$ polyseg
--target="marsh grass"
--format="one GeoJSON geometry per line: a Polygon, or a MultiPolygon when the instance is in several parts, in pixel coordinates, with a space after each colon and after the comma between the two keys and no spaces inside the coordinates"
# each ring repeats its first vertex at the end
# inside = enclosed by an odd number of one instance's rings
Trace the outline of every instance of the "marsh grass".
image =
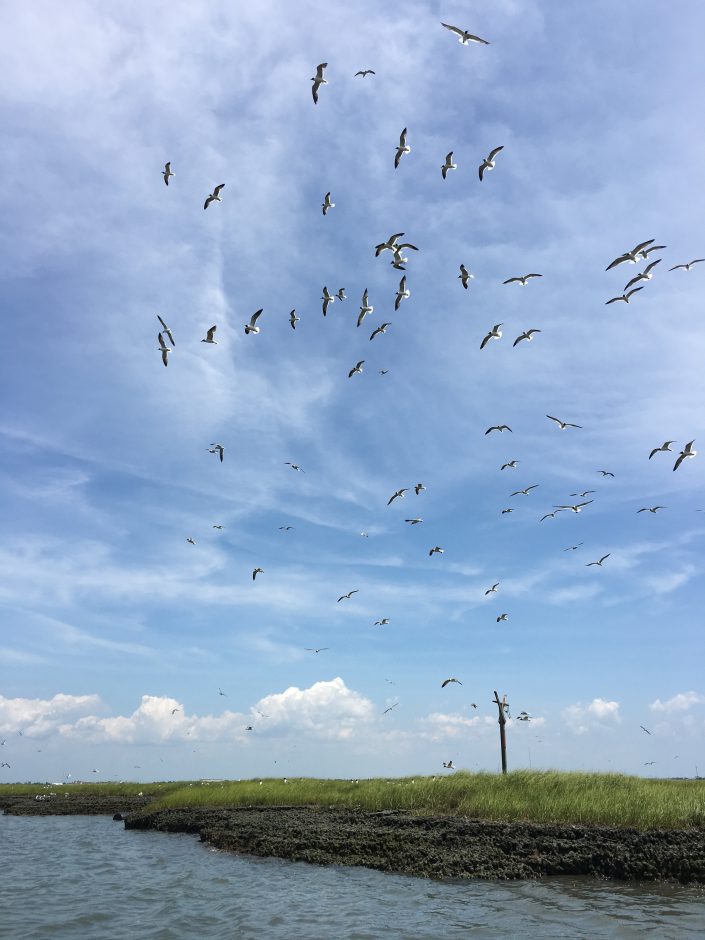
{"type": "Polygon", "coordinates": [[[165,796],[173,790],[181,789],[187,784],[179,782],[138,783],[102,782],[94,783],[55,784],[50,783],[0,784],[0,802],[5,798],[42,794],[52,792],[63,797],[74,795],[79,798],[104,797],[135,797],[141,794],[146,797],[157,799],[165,796]]]}
{"type": "Polygon", "coordinates": [[[209,807],[271,805],[316,805],[373,811],[398,809],[426,815],[455,815],[489,820],[598,825],[641,828],[685,828],[705,825],[705,780],[669,780],[647,779],[626,775],[547,771],[516,771],[507,775],[459,772],[447,777],[413,777],[394,779],[377,778],[357,781],[304,778],[277,779],[267,778],[236,782],[216,781],[190,784],[165,796],[153,807],[209,807]]]}

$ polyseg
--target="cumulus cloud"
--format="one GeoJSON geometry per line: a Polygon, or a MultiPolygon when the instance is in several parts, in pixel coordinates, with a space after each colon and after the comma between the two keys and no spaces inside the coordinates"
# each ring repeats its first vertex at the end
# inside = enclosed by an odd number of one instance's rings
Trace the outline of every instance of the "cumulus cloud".
{"type": "Polygon", "coordinates": [[[311,732],[326,738],[349,738],[357,726],[372,720],[374,713],[373,703],[359,693],[348,688],[339,676],[332,680],[317,682],[307,690],[291,687],[283,692],[267,696],[258,702],[257,709],[268,716],[267,726],[282,727],[311,732]]]}
{"type": "Polygon", "coordinates": [[[621,720],[619,712],[619,703],[614,701],[608,701],[601,698],[595,698],[588,704],[577,703],[569,706],[563,710],[562,715],[565,722],[575,734],[583,734],[596,728],[618,724],[621,720]]]}
{"type": "Polygon", "coordinates": [[[0,694],[0,733],[21,732],[31,737],[41,737],[57,729],[61,719],[70,714],[95,709],[102,704],[99,696],[95,694],[78,696],[60,693],[49,700],[21,698],[6,698],[0,694]]]}
{"type": "Polygon", "coordinates": [[[683,712],[688,710],[694,706],[705,703],[705,695],[692,691],[679,693],[664,702],[657,698],[654,702],[649,705],[650,710],[657,713],[670,713],[683,712]]]}
{"type": "Polygon", "coordinates": [[[432,741],[436,741],[459,737],[484,728],[496,722],[492,716],[465,716],[459,713],[442,713],[434,712],[419,721],[422,727],[421,736],[432,741]]]}

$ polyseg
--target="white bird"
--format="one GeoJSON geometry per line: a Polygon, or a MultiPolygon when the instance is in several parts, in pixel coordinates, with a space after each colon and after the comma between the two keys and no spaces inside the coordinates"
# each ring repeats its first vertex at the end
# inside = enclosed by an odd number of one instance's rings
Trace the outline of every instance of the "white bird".
{"type": "Polygon", "coordinates": [[[300,465],[290,462],[289,463],[288,461],[284,463],[292,468],[290,469],[300,472],[305,472],[300,465]]]}
{"type": "Polygon", "coordinates": [[[497,426],[492,426],[485,431],[485,436],[496,430],[502,433],[506,430],[513,433],[511,428],[505,424],[497,426]]]}
{"type": "Polygon", "coordinates": [[[474,279],[474,275],[469,272],[464,264],[460,264],[460,273],[458,277],[461,281],[463,287],[467,290],[468,288],[468,279],[474,279]]]}
{"type": "Polygon", "coordinates": [[[653,507],[646,507],[640,508],[637,512],[637,514],[642,512],[647,511],[654,514],[658,511],[667,508],[663,506],[657,505],[653,507]]]}
{"type": "Polygon", "coordinates": [[[264,571],[261,567],[257,567],[253,570],[252,574],[252,578],[254,582],[258,573],[264,573],[264,571]]]}
{"type": "Polygon", "coordinates": [[[532,341],[534,333],[542,332],[542,329],[532,328],[525,331],[518,336],[513,343],[513,347],[523,340],[532,341]]]}
{"type": "Polygon", "coordinates": [[[301,319],[296,313],[295,309],[292,309],[289,316],[289,321],[292,329],[296,330],[296,323],[301,319]]]}
{"type": "Polygon", "coordinates": [[[445,181],[447,174],[448,170],[452,170],[457,169],[457,164],[453,162],[452,158],[453,156],[453,150],[446,155],[445,161],[441,168],[442,176],[445,181]]]}
{"type": "Polygon", "coordinates": [[[569,494],[569,497],[579,497],[583,499],[597,491],[589,490],[587,491],[581,491],[583,492],[569,494]]]}
{"type": "Polygon", "coordinates": [[[499,323],[494,325],[484,338],[481,343],[480,349],[483,349],[488,342],[493,338],[500,339],[503,335],[500,328],[504,323],[499,323]]]}
{"type": "Polygon", "coordinates": [[[604,470],[595,471],[599,473],[604,477],[614,477],[614,473],[604,470]]]}
{"type": "Polygon", "coordinates": [[[217,328],[215,324],[207,330],[206,338],[202,339],[201,342],[212,344],[217,344],[217,341],[213,338],[217,328]]]}
{"type": "Polygon", "coordinates": [[[416,525],[422,523],[424,519],[420,518],[408,518],[403,521],[412,525],[416,525]]]}
{"type": "Polygon", "coordinates": [[[249,323],[244,326],[246,336],[250,333],[259,333],[261,328],[256,325],[258,319],[264,310],[261,308],[253,314],[250,319],[249,323]]]}
{"type": "Polygon", "coordinates": [[[586,566],[602,566],[603,562],[609,557],[611,553],[607,553],[607,554],[603,556],[598,560],[587,564],[586,566]]]}
{"type": "Polygon", "coordinates": [[[648,264],[643,271],[630,280],[624,288],[625,292],[633,285],[643,280],[647,281],[652,279],[653,275],[653,268],[663,259],[656,259],[656,260],[648,264]]]}
{"type": "Polygon", "coordinates": [[[501,511],[501,514],[509,514],[514,512],[515,511],[511,508],[506,508],[501,511]]]}
{"type": "Polygon", "coordinates": [[[441,25],[459,37],[458,41],[462,44],[468,44],[468,42],[473,42],[481,44],[488,45],[489,42],[464,30],[446,23],[441,23],[441,25]]]}
{"type": "Polygon", "coordinates": [[[453,763],[452,759],[448,761],[443,761],[443,767],[447,769],[456,769],[454,764],[453,763]]]}
{"type": "Polygon", "coordinates": [[[321,299],[323,301],[322,306],[323,315],[326,316],[327,312],[328,306],[335,301],[335,295],[331,295],[325,285],[323,288],[323,293],[321,299]]]}
{"type": "Polygon", "coordinates": [[[395,499],[400,498],[404,498],[405,494],[408,490],[408,488],[403,488],[398,490],[392,495],[388,501],[387,505],[389,506],[395,499]]]}
{"type": "Polygon", "coordinates": [[[492,593],[496,593],[500,582],[497,582],[484,592],[485,596],[492,593]]]}
{"type": "Polygon", "coordinates": [[[496,622],[498,623],[502,621],[508,621],[508,615],[507,613],[503,613],[496,618],[496,622]]]}
{"type": "Polygon", "coordinates": [[[655,239],[650,239],[637,245],[632,251],[624,253],[613,260],[605,270],[610,270],[623,263],[636,263],[642,251],[652,244],[655,239]]]}
{"type": "Polygon", "coordinates": [[[539,486],[540,485],[536,484],[527,487],[527,488],[520,490],[509,495],[512,497],[518,495],[529,495],[530,491],[539,486]]]}
{"type": "Polygon", "coordinates": [[[369,303],[368,289],[365,287],[360,308],[360,312],[357,323],[358,328],[362,323],[366,316],[374,311],[374,306],[369,303]]]}
{"type": "Polygon", "coordinates": [[[345,288],[339,288],[335,295],[337,299],[341,301],[341,302],[346,300],[347,298],[345,292],[345,288]]]}
{"type": "Polygon", "coordinates": [[[357,364],[350,370],[348,374],[348,378],[351,378],[355,374],[361,374],[363,370],[362,366],[363,367],[365,360],[357,361],[357,364]]]}
{"type": "Polygon", "coordinates": [[[213,443],[209,449],[209,453],[218,453],[221,464],[224,458],[224,446],[219,443],[213,443]]]}
{"type": "Polygon", "coordinates": [[[417,247],[409,243],[403,243],[395,246],[393,250],[393,260],[391,263],[394,268],[401,270],[405,270],[403,265],[408,262],[408,257],[403,256],[402,253],[403,249],[410,248],[413,250],[418,251],[417,247]]]}
{"type": "Polygon", "coordinates": [[[172,346],[172,347],[176,346],[172,332],[160,315],[157,314],[158,319],[163,329],[163,332],[167,335],[172,346]]]}
{"type": "Polygon", "coordinates": [[[389,618],[383,618],[380,620],[375,622],[374,625],[386,625],[390,623],[390,622],[389,618]]]}
{"type": "Polygon", "coordinates": [[[282,531],[288,531],[293,530],[294,527],[290,525],[285,525],[277,527],[282,531]]]}
{"type": "Polygon", "coordinates": [[[313,82],[312,93],[314,104],[318,104],[318,92],[321,85],[329,83],[323,76],[324,71],[327,66],[327,63],[322,63],[317,66],[316,76],[310,80],[313,82]]]}
{"type": "Polygon", "coordinates": [[[695,259],[687,263],[677,265],[669,269],[669,271],[673,271],[678,269],[682,269],[686,271],[690,271],[692,266],[698,263],[702,263],[705,259],[695,259]]]}
{"type": "Polygon", "coordinates": [[[361,76],[364,78],[366,75],[371,74],[375,75],[377,73],[373,70],[369,69],[364,69],[366,70],[361,70],[355,73],[354,77],[361,76]]]}
{"type": "Polygon", "coordinates": [[[164,169],[162,173],[164,181],[167,186],[169,185],[169,178],[176,175],[171,171],[171,165],[170,161],[166,163],[164,169]]]}
{"type": "Polygon", "coordinates": [[[338,598],[338,602],[342,601],[344,599],[351,599],[352,595],[356,593],[359,593],[359,589],[354,589],[346,594],[342,595],[338,598]]]}
{"type": "Polygon", "coordinates": [[[412,152],[407,140],[407,128],[405,127],[401,133],[399,140],[399,144],[396,149],[395,162],[395,168],[398,168],[400,160],[403,154],[412,152]]]}
{"type": "Polygon", "coordinates": [[[696,456],[697,452],[692,447],[694,440],[693,440],[686,444],[684,448],[680,453],[677,459],[673,468],[674,471],[678,469],[683,460],[687,458],[696,456]]]}
{"type": "Polygon", "coordinates": [[[545,416],[558,424],[560,429],[563,430],[569,427],[577,428],[581,429],[583,427],[569,422],[565,422],[559,419],[549,415],[545,416]]]}
{"type": "Polygon", "coordinates": [[[378,334],[382,334],[386,333],[388,325],[389,326],[393,324],[386,322],[376,328],[372,333],[370,337],[370,341],[375,338],[378,334]]]}
{"type": "Polygon", "coordinates": [[[325,195],[323,204],[322,205],[322,212],[325,217],[329,209],[335,207],[335,204],[331,202],[331,193],[327,192],[325,195]]]}
{"type": "Polygon", "coordinates": [[[187,537],[186,541],[191,544],[194,545],[196,544],[194,539],[191,537],[187,537]]]}
{"type": "Polygon", "coordinates": [[[416,495],[420,495],[420,493],[426,490],[426,487],[421,483],[417,483],[414,487],[415,493],[416,495]]]}
{"type": "Polygon", "coordinates": [[[651,245],[650,247],[641,249],[637,254],[637,259],[647,261],[650,253],[657,250],[663,250],[668,246],[662,245],[651,245]]]}
{"type": "Polygon", "coordinates": [[[219,530],[221,530],[223,529],[223,525],[221,524],[214,524],[213,523],[212,528],[219,530]]]}
{"type": "Polygon", "coordinates": [[[160,346],[162,360],[165,367],[168,365],[168,355],[170,351],[172,351],[170,347],[166,346],[161,331],[158,334],[158,339],[160,346]]]}
{"type": "Polygon", "coordinates": [[[396,293],[395,306],[395,310],[399,309],[402,300],[410,298],[410,290],[406,286],[406,277],[404,274],[399,283],[399,287],[396,293]]]}
{"type": "Polygon", "coordinates": [[[539,521],[542,522],[546,519],[549,518],[555,518],[556,513],[562,510],[558,509],[557,509],[553,512],[548,513],[541,517],[539,521]]]}
{"type": "Polygon", "coordinates": [[[570,505],[562,505],[554,507],[559,510],[569,510],[575,513],[580,512],[584,506],[591,504],[595,500],[589,500],[578,504],[570,505]]]}
{"type": "Polygon", "coordinates": [[[507,468],[516,468],[519,461],[516,459],[514,459],[502,465],[500,469],[503,470],[507,468]]]}
{"type": "Polygon", "coordinates": [[[444,688],[451,683],[455,683],[461,685],[463,684],[459,679],[450,677],[441,682],[441,687],[444,688]]]}
{"type": "Polygon", "coordinates": [[[664,442],[661,446],[653,449],[652,450],[649,455],[649,460],[658,452],[672,452],[671,444],[676,442],[670,440],[664,442]]]}
{"type": "Polygon", "coordinates": [[[386,242],[380,243],[375,246],[375,257],[378,257],[383,251],[388,250],[394,252],[396,248],[399,238],[403,237],[404,232],[391,235],[386,242]]]}
{"type": "Polygon", "coordinates": [[[435,553],[443,553],[444,549],[439,546],[435,546],[429,550],[429,556],[431,556],[435,553]]]}
{"type": "Polygon", "coordinates": [[[222,202],[222,198],[220,195],[221,190],[224,188],[225,184],[219,184],[214,188],[213,193],[209,194],[206,199],[204,205],[204,210],[207,209],[210,204],[215,201],[222,202]]]}
{"type": "Polygon", "coordinates": [[[524,288],[527,284],[529,279],[535,278],[544,276],[542,274],[534,273],[530,273],[522,276],[512,277],[504,281],[503,284],[518,283],[524,288]]]}
{"type": "Polygon", "coordinates": [[[496,157],[500,151],[504,149],[503,145],[492,150],[479,167],[479,178],[482,182],[485,171],[494,170],[496,157]]]}
{"type": "Polygon", "coordinates": [[[605,303],[606,306],[615,302],[622,302],[629,303],[632,295],[639,291],[643,290],[643,287],[636,287],[620,295],[612,298],[605,303]]]}

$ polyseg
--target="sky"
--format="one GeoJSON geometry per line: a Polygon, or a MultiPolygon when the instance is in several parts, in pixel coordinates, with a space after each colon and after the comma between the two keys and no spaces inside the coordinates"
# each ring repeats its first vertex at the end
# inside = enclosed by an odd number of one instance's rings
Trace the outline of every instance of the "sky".
{"type": "Polygon", "coordinates": [[[705,141],[694,93],[705,81],[703,4],[685,0],[677,10],[654,0],[541,3],[536,0],[329,4],[191,2],[36,3],[6,10],[0,163],[0,756],[0,781],[441,774],[443,760],[470,771],[499,769],[496,692],[508,696],[508,766],[691,776],[705,768],[704,456],[674,462],[686,441],[705,444],[705,262],[688,271],[667,269],[705,255],[705,141]],[[646,264],[608,264],[649,238],[661,260],[630,303],[608,304],[646,264]],[[416,247],[401,273],[373,248],[397,231],[416,247]],[[158,313],[174,333],[167,368],[160,361],[158,313]],[[490,43],[462,45],[441,23],[461,26],[490,43]],[[316,106],[310,81],[321,61],[328,63],[316,106]],[[348,295],[321,314],[322,287],[348,295]],[[405,126],[411,149],[394,168],[395,147],[405,126]],[[495,168],[478,180],[479,163],[501,144],[495,168]],[[356,326],[364,288],[375,310],[356,326]],[[245,335],[244,324],[261,307],[260,333],[245,335]],[[540,520],[556,507],[587,500],[589,505],[540,520]],[[222,200],[203,210],[204,198],[222,182],[222,200]],[[451,149],[458,167],[442,179],[440,168],[451,149]],[[402,272],[411,294],[393,309],[402,272]],[[461,262],[474,276],[465,291],[458,277],[461,262]],[[503,337],[479,344],[500,320],[503,337]],[[506,279],[541,272],[524,287],[506,279]],[[200,342],[215,323],[217,345],[200,342]],[[547,414],[581,427],[561,429],[547,414]],[[673,452],[649,453],[669,439],[673,452]],[[513,346],[527,328],[542,331],[513,346]]]}

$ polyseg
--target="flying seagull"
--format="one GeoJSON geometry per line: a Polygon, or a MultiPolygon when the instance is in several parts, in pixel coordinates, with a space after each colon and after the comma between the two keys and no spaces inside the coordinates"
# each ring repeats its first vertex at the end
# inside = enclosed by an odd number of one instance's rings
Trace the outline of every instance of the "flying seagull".
{"type": "Polygon", "coordinates": [[[625,262],[636,263],[641,252],[653,243],[655,239],[650,239],[637,245],[632,251],[624,253],[613,260],[606,269],[607,271],[625,262]]]}
{"type": "Polygon", "coordinates": [[[419,524],[423,522],[423,518],[410,518],[403,520],[407,523],[412,524],[410,525],[415,525],[419,524]]]}
{"type": "Polygon", "coordinates": [[[408,488],[403,488],[398,490],[392,495],[388,501],[387,505],[389,505],[397,498],[404,498],[404,494],[408,491],[408,488]]]}
{"type": "Polygon", "coordinates": [[[383,715],[388,713],[392,711],[394,708],[398,706],[399,702],[397,701],[390,706],[384,710],[383,715]]]}
{"type": "Polygon", "coordinates": [[[527,495],[528,497],[530,491],[539,486],[538,484],[534,484],[513,493],[509,495],[512,497],[518,495],[527,495]]]}
{"type": "Polygon", "coordinates": [[[168,355],[170,351],[172,351],[170,347],[166,346],[161,331],[158,334],[158,339],[160,346],[162,360],[165,367],[168,366],[168,355]]]}
{"type": "Polygon", "coordinates": [[[648,261],[648,257],[651,252],[658,250],[663,250],[668,246],[662,245],[651,245],[650,247],[646,248],[640,250],[637,254],[638,259],[648,261]]]}
{"type": "Polygon", "coordinates": [[[396,248],[399,238],[403,237],[404,233],[397,233],[391,235],[386,242],[381,243],[375,246],[375,257],[378,257],[383,251],[388,250],[394,252],[396,248]]]}
{"type": "Polygon", "coordinates": [[[218,692],[219,696],[222,696],[227,697],[226,694],[226,692],[225,694],[219,686],[218,692]]]}
{"type": "Polygon", "coordinates": [[[331,295],[325,285],[323,288],[323,293],[321,299],[323,301],[322,308],[324,317],[327,315],[327,310],[329,305],[335,301],[335,295],[331,295]]]}
{"type": "Polygon", "coordinates": [[[277,528],[282,531],[289,531],[295,528],[291,525],[284,525],[277,528]]]}
{"type": "Polygon", "coordinates": [[[360,326],[366,316],[374,311],[374,306],[369,303],[368,289],[365,287],[360,307],[360,313],[358,317],[357,326],[360,326]]]}
{"type": "Polygon", "coordinates": [[[604,477],[614,477],[614,473],[604,470],[595,471],[599,473],[604,477]]]}
{"type": "Polygon", "coordinates": [[[649,735],[650,735],[653,733],[644,727],[645,726],[640,725],[641,730],[642,730],[649,735]]]}
{"type": "Polygon", "coordinates": [[[408,299],[410,295],[410,292],[406,285],[406,275],[403,275],[399,283],[399,287],[396,294],[395,305],[395,310],[398,310],[403,299],[408,299]]]}
{"type": "Polygon", "coordinates": [[[417,483],[414,487],[415,493],[416,495],[420,495],[420,493],[426,490],[426,487],[421,483],[417,483]]]}
{"type": "Polygon", "coordinates": [[[481,342],[480,349],[483,349],[488,342],[493,338],[500,339],[503,335],[500,328],[504,323],[499,323],[494,325],[481,342]]]}
{"type": "Polygon", "coordinates": [[[429,557],[433,555],[435,553],[444,553],[444,549],[439,546],[435,546],[429,550],[429,557]]]}
{"type": "Polygon", "coordinates": [[[500,151],[504,149],[503,145],[492,150],[479,167],[479,178],[482,182],[485,171],[494,170],[496,157],[500,151]]]}
{"type": "Polygon", "coordinates": [[[488,45],[489,42],[475,35],[471,34],[467,31],[445,23],[441,23],[442,26],[459,37],[459,42],[466,45],[469,42],[473,42],[481,44],[488,45]]]}
{"type": "Polygon", "coordinates": [[[548,513],[541,517],[539,521],[542,522],[546,519],[549,518],[555,518],[556,513],[562,510],[558,509],[557,509],[553,512],[548,513]]]}
{"type": "Polygon", "coordinates": [[[191,537],[187,537],[186,541],[191,544],[194,545],[196,544],[193,538],[191,537]]]}
{"type": "Polygon", "coordinates": [[[555,422],[559,425],[560,429],[563,430],[569,427],[577,428],[581,428],[583,427],[576,424],[566,422],[562,421],[562,420],[547,414],[546,417],[555,422]]]}
{"type": "Polygon", "coordinates": [[[461,281],[463,288],[467,290],[468,288],[468,279],[474,279],[474,274],[469,273],[465,265],[461,263],[460,268],[460,273],[458,277],[461,281]]]}
{"type": "Polygon", "coordinates": [[[313,82],[312,93],[314,104],[318,104],[318,93],[319,89],[322,84],[327,84],[327,80],[323,77],[323,73],[328,63],[322,63],[317,66],[316,76],[310,80],[313,82]]]}
{"type": "Polygon", "coordinates": [[[359,592],[359,589],[355,589],[345,594],[340,596],[337,601],[338,602],[342,601],[344,599],[351,599],[352,595],[359,592]]]}
{"type": "Polygon", "coordinates": [[[169,185],[169,178],[176,175],[171,171],[171,161],[166,162],[164,169],[162,173],[164,181],[167,186],[169,185]]]}
{"type": "Polygon", "coordinates": [[[212,528],[219,530],[221,530],[223,529],[223,525],[221,524],[214,524],[213,523],[212,528]]]}
{"type": "Polygon", "coordinates": [[[345,292],[345,288],[339,288],[335,295],[337,299],[341,301],[341,302],[346,300],[347,298],[345,292]]]}
{"type": "Polygon", "coordinates": [[[208,449],[210,453],[219,453],[220,462],[222,463],[224,458],[224,446],[219,443],[213,443],[209,449],[208,449]]]}
{"type": "Polygon", "coordinates": [[[516,468],[519,461],[515,459],[512,460],[502,465],[500,469],[503,470],[507,468],[516,468]]]}
{"type": "Polygon", "coordinates": [[[305,472],[300,465],[288,461],[284,464],[290,466],[292,470],[300,472],[305,472]]]}
{"type": "Polygon", "coordinates": [[[661,446],[653,449],[652,450],[649,455],[649,460],[658,452],[672,452],[671,444],[676,442],[670,440],[664,442],[661,446]]]}
{"type": "Polygon", "coordinates": [[[322,205],[322,212],[324,216],[327,214],[328,210],[335,207],[335,204],[331,202],[331,195],[330,191],[325,194],[324,201],[322,205]]]}
{"type": "Polygon", "coordinates": [[[311,651],[315,653],[319,653],[322,651],[330,649],[326,647],[327,648],[305,648],[306,651],[311,651]]]}
{"type": "Polygon", "coordinates": [[[513,347],[523,340],[532,341],[534,333],[542,332],[542,329],[532,328],[525,331],[518,336],[513,343],[513,347]]]}
{"type": "Polygon", "coordinates": [[[503,613],[497,617],[496,620],[497,623],[504,621],[508,621],[508,615],[507,613],[503,613]]]}
{"type": "Polygon", "coordinates": [[[485,595],[488,595],[492,593],[496,593],[500,582],[496,582],[498,583],[493,584],[490,588],[485,591],[485,595]]]}
{"type": "Polygon", "coordinates": [[[224,188],[225,184],[219,184],[214,188],[213,193],[209,194],[206,199],[204,205],[204,210],[207,209],[210,204],[215,201],[222,202],[222,198],[220,195],[221,190],[224,188]]]}
{"type": "Polygon", "coordinates": [[[704,259],[695,259],[687,263],[677,265],[669,269],[669,271],[673,271],[678,269],[682,269],[686,271],[690,271],[693,265],[705,261],[705,257],[704,259]]]}
{"type": "Polygon", "coordinates": [[[451,760],[442,762],[444,768],[447,769],[456,769],[454,764],[453,763],[452,758],[451,760]]]}
{"type": "Polygon", "coordinates": [[[369,74],[373,74],[374,75],[376,74],[374,70],[368,69],[364,69],[366,70],[361,70],[355,73],[354,77],[360,76],[365,77],[369,74]]]}
{"type": "Polygon", "coordinates": [[[680,453],[677,459],[673,468],[674,471],[678,469],[683,460],[687,458],[696,456],[697,452],[692,447],[694,440],[693,440],[686,444],[684,448],[680,453]]]}
{"type": "Polygon", "coordinates": [[[163,333],[167,335],[173,348],[175,344],[174,338],[172,332],[160,315],[157,314],[158,319],[163,329],[163,333]]]}
{"type": "Polygon", "coordinates": [[[296,323],[301,319],[296,313],[295,309],[292,309],[289,316],[289,321],[292,329],[296,330],[296,323]]]}
{"type": "Polygon", "coordinates": [[[584,498],[596,492],[597,491],[590,490],[586,491],[583,491],[579,493],[575,493],[569,494],[569,497],[576,497],[584,498]]]}
{"type": "Polygon", "coordinates": [[[386,625],[390,623],[390,622],[389,618],[382,618],[382,619],[375,622],[374,625],[386,625]]]}
{"type": "Polygon", "coordinates": [[[576,545],[569,546],[562,550],[565,551],[571,551],[576,550],[584,543],[582,542],[581,542],[576,545]]]}
{"type": "Polygon", "coordinates": [[[454,683],[462,685],[463,684],[459,679],[451,677],[446,679],[441,683],[441,687],[444,688],[449,684],[454,683]]]}
{"type": "Polygon", "coordinates": [[[605,305],[611,304],[615,302],[624,302],[628,304],[630,301],[630,297],[637,292],[643,290],[643,287],[636,287],[618,296],[614,297],[607,301],[605,305]]]}
{"type": "Polygon", "coordinates": [[[386,333],[388,325],[389,326],[393,324],[386,322],[376,328],[372,333],[370,337],[370,341],[376,337],[377,335],[386,333]]]}
{"type": "Polygon", "coordinates": [[[607,553],[606,555],[602,556],[599,560],[586,564],[586,566],[602,566],[604,561],[609,557],[611,553],[607,553]]]}
{"type": "Polygon", "coordinates": [[[457,169],[457,164],[453,162],[452,158],[453,156],[453,150],[446,155],[445,161],[441,168],[442,176],[445,181],[448,171],[451,170],[457,169]]]}
{"type": "Polygon", "coordinates": [[[511,508],[506,508],[501,511],[501,514],[509,514],[515,511],[511,508]]]}
{"type": "Polygon", "coordinates": [[[250,333],[259,333],[261,328],[256,325],[258,319],[264,310],[261,308],[251,316],[249,323],[244,326],[246,336],[250,333]]]}
{"type": "Polygon", "coordinates": [[[400,160],[403,154],[411,152],[411,149],[407,142],[407,128],[405,127],[401,133],[399,140],[399,144],[396,149],[395,162],[395,168],[398,168],[400,160]]]}
{"type": "Polygon", "coordinates": [[[553,507],[559,510],[569,510],[575,513],[579,513],[583,507],[588,505],[594,501],[592,500],[588,500],[579,504],[569,505],[562,505],[553,507]]]}
{"type": "Polygon", "coordinates": [[[174,707],[171,711],[172,716],[177,712],[181,710],[177,707],[175,709],[174,707]]]}
{"type": "Polygon", "coordinates": [[[513,433],[511,428],[505,424],[502,424],[498,426],[492,426],[485,431],[485,435],[487,435],[494,431],[504,432],[505,430],[513,433]]]}
{"type": "Polygon", "coordinates": [[[503,284],[518,283],[524,288],[527,284],[529,279],[533,278],[542,277],[542,274],[534,273],[530,273],[522,276],[512,277],[504,281],[503,280],[503,284]]]}
{"type": "Polygon", "coordinates": [[[633,285],[642,280],[651,280],[653,276],[652,270],[663,259],[656,259],[656,260],[648,264],[645,269],[629,281],[625,287],[625,292],[633,285]]]}
{"type": "Polygon", "coordinates": [[[213,338],[217,328],[215,324],[207,330],[207,333],[205,338],[200,341],[211,344],[217,344],[217,341],[213,338]]]}
{"type": "Polygon", "coordinates": [[[663,506],[657,505],[653,507],[646,507],[640,508],[637,512],[637,514],[642,512],[647,511],[654,514],[658,511],[667,508],[663,506]]]}
{"type": "Polygon", "coordinates": [[[351,378],[355,374],[361,374],[363,370],[362,366],[363,367],[365,360],[362,360],[357,362],[355,366],[350,370],[348,374],[348,378],[351,378]]]}
{"type": "Polygon", "coordinates": [[[264,570],[260,567],[255,567],[257,568],[253,569],[252,576],[254,582],[258,573],[264,573],[264,570]]]}

